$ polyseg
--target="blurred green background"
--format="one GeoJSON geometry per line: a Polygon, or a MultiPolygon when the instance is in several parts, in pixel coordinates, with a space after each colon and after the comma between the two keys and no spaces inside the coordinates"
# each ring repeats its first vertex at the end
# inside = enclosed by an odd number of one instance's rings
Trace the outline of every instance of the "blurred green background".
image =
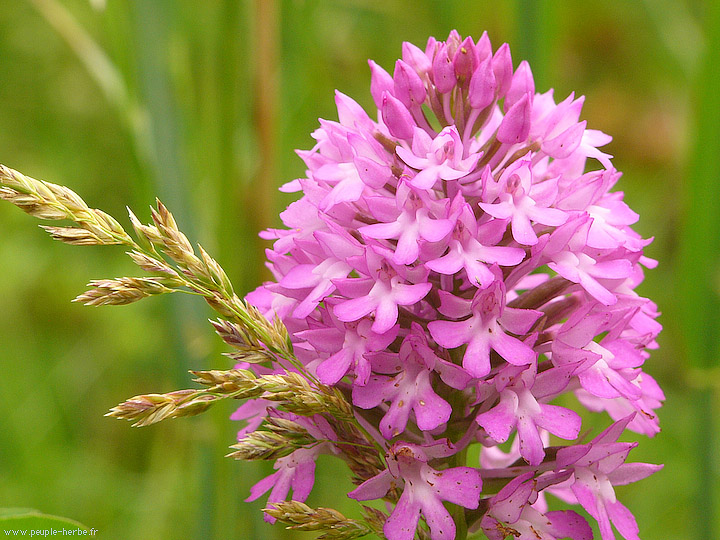
{"type": "MultiPolygon", "coordinates": [[[[641,218],[635,229],[656,239],[645,253],[661,262],[639,290],[659,304],[665,329],[645,370],[659,380],[669,398],[660,412],[663,432],[655,439],[641,439],[630,460],[665,463],[665,470],[640,483],[617,489],[622,501],[636,514],[643,539],[720,538],[718,491],[718,309],[720,106],[720,7],[711,0],[461,2],[457,1],[279,0],[236,1],[144,0],[1,0],[0,5],[0,162],[37,178],[68,185],[92,204],[125,221],[125,204],[146,221],[156,194],[174,211],[182,229],[217,258],[243,293],[265,278],[258,230],[278,223],[277,213],[293,199],[275,191],[280,184],[302,175],[305,168],[292,149],[310,149],[318,117],[335,119],[333,92],[336,87],[370,110],[368,57],[391,71],[404,40],[423,46],[429,34],[444,39],[452,28],[476,38],[486,29],[495,47],[509,41],[515,62],[530,60],[539,92],[554,86],[558,99],[574,91],[587,97],[582,118],[615,138],[608,150],[624,175],[619,186],[641,218]]],[[[78,520],[110,539],[268,539],[289,537],[282,528],[265,526],[260,513],[264,500],[244,504],[250,486],[271,470],[266,466],[232,462],[222,457],[236,436],[229,406],[200,417],[139,429],[102,416],[110,407],[135,394],[191,387],[187,370],[229,367],[207,322],[210,310],[193,298],[158,298],[122,308],[92,309],[69,303],[91,279],[135,274],[133,266],[120,248],[75,248],[51,241],[33,219],[5,204],[0,215],[0,507],[28,507],[78,520]]],[[[321,459],[311,506],[335,506],[353,516],[342,466],[321,459]]]]}

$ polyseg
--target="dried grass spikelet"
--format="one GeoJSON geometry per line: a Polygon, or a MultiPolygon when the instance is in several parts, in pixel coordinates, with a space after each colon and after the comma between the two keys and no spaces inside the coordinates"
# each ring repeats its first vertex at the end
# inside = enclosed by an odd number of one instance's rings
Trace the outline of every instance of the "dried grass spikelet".
{"type": "Polygon", "coordinates": [[[164,249],[165,254],[177,264],[182,272],[190,277],[199,277],[209,281],[209,275],[202,261],[197,257],[191,244],[185,234],[180,231],[172,214],[160,200],[156,198],[156,203],[157,209],[151,208],[151,216],[160,235],[160,241],[164,249]]]}
{"type": "Polygon", "coordinates": [[[132,240],[116,220],[101,210],[90,208],[81,197],[67,187],[33,179],[3,165],[0,165],[0,199],[10,202],[29,214],[41,219],[54,220],[66,219],[76,222],[80,227],[51,227],[45,228],[54,238],[70,244],[89,245],[130,244],[132,240]]]}
{"type": "MultiPolygon", "coordinates": [[[[45,230],[58,240],[75,245],[123,244],[129,247],[128,254],[138,267],[156,275],[145,277],[124,277],[91,281],[89,289],[74,300],[92,306],[128,304],[149,296],[179,291],[200,294],[222,318],[212,323],[220,337],[234,349],[228,355],[236,361],[256,363],[289,363],[298,371],[257,377],[248,371],[238,370],[192,372],[206,388],[136,396],[114,407],[107,415],[133,421],[135,426],[145,426],[170,418],[200,414],[219,400],[261,397],[276,402],[278,406],[292,413],[307,416],[323,414],[347,443],[347,459],[357,479],[377,473],[380,449],[368,450],[375,443],[357,422],[348,399],[337,389],[320,384],[295,357],[290,333],[279,318],[269,320],[256,308],[237,296],[227,275],[218,262],[199,245],[196,252],[188,239],[180,230],[171,212],[158,200],[156,209],[151,209],[152,223],[144,224],[128,209],[129,218],[138,240],[131,238],[115,219],[101,211],[91,208],[73,191],[65,187],[33,179],[6,167],[0,166],[0,198],[10,201],[31,215],[44,219],[73,221],[75,226],[44,226],[45,230]]],[[[268,431],[262,442],[266,445],[282,437],[309,444],[303,435],[278,421],[266,424],[268,431]]]]}
{"type": "Polygon", "coordinates": [[[124,244],[132,249],[127,253],[140,268],[153,273],[162,273],[171,279],[164,282],[158,278],[121,278],[93,283],[97,290],[89,291],[77,299],[91,305],[108,305],[126,304],[144,297],[172,290],[185,290],[204,296],[207,302],[223,317],[238,323],[244,328],[246,340],[251,347],[266,349],[272,354],[277,354],[291,362],[296,363],[289,334],[280,320],[267,321],[259,311],[242,300],[235,294],[231,281],[218,262],[198,245],[199,257],[188,239],[180,230],[173,215],[161,201],[156,201],[157,208],[151,209],[152,224],[144,224],[128,209],[130,220],[137,236],[137,242],[130,237],[116,220],[100,210],[91,208],[74,192],[66,187],[33,179],[0,164],[0,198],[9,201],[28,213],[41,219],[73,221],[77,226],[64,227],[50,226],[43,227],[56,239],[73,245],[99,245],[124,244]]]}
{"type": "Polygon", "coordinates": [[[211,404],[211,400],[196,401],[200,396],[197,390],[188,389],[162,394],[149,394],[135,396],[112,408],[105,416],[134,421],[133,427],[141,427],[153,424],[169,418],[174,418],[182,416],[190,416],[205,411],[211,404]],[[194,402],[194,406],[186,406],[194,402]]]}
{"type": "Polygon", "coordinates": [[[251,344],[252,339],[246,329],[236,323],[221,319],[216,320],[209,320],[216,332],[224,342],[234,348],[233,352],[223,353],[232,359],[236,362],[260,363],[274,360],[274,356],[269,351],[263,347],[251,344]]]}
{"type": "Polygon", "coordinates": [[[142,224],[141,222],[128,206],[126,209],[128,213],[131,223],[137,235],[138,239],[144,248],[148,248],[154,245],[163,245],[162,236],[156,226],[142,224]]]}
{"type": "Polygon", "coordinates": [[[168,278],[140,277],[122,277],[122,278],[94,280],[87,285],[93,288],[77,296],[73,301],[89,306],[114,305],[124,305],[135,302],[149,296],[175,292],[174,288],[167,287],[168,278]]]}
{"type": "Polygon", "coordinates": [[[303,437],[307,434],[307,430],[300,424],[292,420],[275,416],[268,416],[265,420],[265,427],[271,431],[284,434],[290,437],[303,437]]]}
{"type": "MultiPolygon", "coordinates": [[[[105,416],[134,421],[133,427],[141,427],[156,423],[169,418],[176,418],[186,416],[193,416],[204,412],[219,400],[228,399],[241,399],[257,397],[264,392],[254,381],[254,375],[248,371],[244,374],[238,373],[246,370],[232,370],[236,374],[227,376],[215,375],[213,381],[207,383],[210,387],[206,389],[192,389],[182,390],[161,394],[148,394],[135,396],[112,408],[105,416]]],[[[196,374],[206,374],[211,372],[192,372],[196,374]]],[[[228,372],[212,372],[219,374],[228,372]]]]}
{"type": "Polygon", "coordinates": [[[227,394],[239,393],[240,398],[255,397],[262,394],[263,390],[257,377],[252,371],[241,369],[233,369],[229,370],[213,370],[201,371],[191,370],[190,372],[196,376],[195,381],[208,387],[206,391],[211,392],[217,392],[227,394]]]}
{"type": "Polygon", "coordinates": [[[200,244],[198,247],[206,273],[206,274],[212,281],[216,285],[224,292],[227,297],[234,297],[234,290],[231,281],[224,270],[204,249],[200,244]]]}
{"type": "Polygon", "coordinates": [[[305,416],[310,416],[317,414],[328,413],[341,420],[354,419],[352,407],[337,389],[321,385],[312,386],[303,375],[293,372],[281,374],[273,374],[257,377],[249,370],[230,369],[230,370],[190,371],[197,377],[195,381],[209,387],[208,391],[234,392],[240,389],[252,389],[261,394],[263,398],[281,403],[288,411],[305,416]]]}
{"type": "Polygon", "coordinates": [[[263,388],[269,393],[264,398],[275,401],[284,401],[285,406],[289,411],[306,416],[322,413],[328,413],[341,420],[349,420],[354,418],[352,407],[347,401],[339,390],[320,384],[313,386],[301,374],[290,372],[285,374],[267,375],[261,378],[263,388]]]}
{"type": "Polygon", "coordinates": [[[301,502],[295,501],[277,502],[262,511],[281,522],[287,524],[286,529],[310,531],[325,531],[318,539],[333,540],[352,540],[376,532],[365,523],[347,518],[337,511],[329,508],[320,508],[314,509],[301,502]]]}
{"type": "Polygon", "coordinates": [[[78,227],[57,227],[40,225],[40,227],[49,233],[53,239],[72,245],[77,245],[81,246],[90,245],[102,245],[105,241],[100,237],[88,230],[78,227]]]}
{"type": "MultiPolygon", "coordinates": [[[[276,425],[276,430],[257,430],[248,434],[229,448],[236,450],[224,456],[239,460],[273,460],[287,456],[299,448],[315,444],[319,442],[304,429],[278,430],[276,425]]],[[[297,423],[297,428],[302,428],[297,423]]]]}
{"type": "MultiPolygon", "coordinates": [[[[249,370],[233,369],[229,370],[190,371],[196,376],[195,381],[207,387],[203,389],[182,390],[165,394],[151,394],[135,396],[113,408],[105,415],[135,421],[135,426],[144,426],[169,418],[199,414],[221,399],[241,399],[262,397],[277,402],[288,411],[305,416],[327,413],[341,421],[353,419],[351,406],[339,392],[327,387],[313,388],[301,374],[291,373],[258,377],[249,370]]],[[[291,432],[289,424],[278,421],[271,425],[271,431],[291,432]]]]}
{"type": "Polygon", "coordinates": [[[136,250],[132,250],[127,253],[136,265],[147,272],[167,274],[168,275],[179,278],[178,273],[168,264],[159,257],[154,257],[136,250]]]}

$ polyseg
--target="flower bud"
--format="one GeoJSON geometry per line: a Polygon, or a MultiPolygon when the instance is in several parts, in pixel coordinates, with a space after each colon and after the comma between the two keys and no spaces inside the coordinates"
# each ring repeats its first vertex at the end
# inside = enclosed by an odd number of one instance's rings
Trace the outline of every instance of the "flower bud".
{"type": "Polygon", "coordinates": [[[432,68],[432,64],[426,53],[413,44],[405,41],[402,46],[402,57],[403,61],[413,68],[418,73],[421,75],[428,73],[432,68]]]}
{"type": "Polygon", "coordinates": [[[456,52],[459,48],[462,41],[461,35],[454,29],[450,31],[448,38],[445,43],[447,47],[448,53],[448,58],[453,58],[456,52]]]}
{"type": "Polygon", "coordinates": [[[479,62],[492,57],[492,46],[488,36],[487,32],[483,32],[475,47],[477,58],[479,62]]]}
{"type": "Polygon", "coordinates": [[[413,136],[413,129],[415,123],[410,113],[400,100],[391,95],[389,92],[385,91],[382,95],[381,112],[383,120],[391,135],[400,139],[404,139],[411,140],[413,136]]]}
{"type": "Polygon", "coordinates": [[[416,72],[408,64],[401,60],[397,60],[394,74],[394,94],[406,107],[410,108],[415,104],[421,105],[425,101],[426,95],[425,87],[422,81],[416,72]]]}
{"type": "Polygon", "coordinates": [[[371,80],[370,91],[376,106],[379,110],[382,106],[382,96],[383,92],[392,92],[394,88],[394,83],[393,79],[383,68],[376,64],[372,59],[368,61],[371,71],[371,80]]]}
{"type": "Polygon", "coordinates": [[[504,97],[510,87],[513,72],[512,61],[510,50],[508,44],[503,44],[496,52],[492,60],[492,65],[496,81],[497,81],[497,94],[498,98],[504,97]]]}
{"type": "Polygon", "coordinates": [[[455,73],[458,79],[466,81],[471,77],[478,63],[477,52],[473,41],[469,36],[461,44],[453,56],[453,64],[455,73]]]}
{"type": "Polygon", "coordinates": [[[434,56],[432,68],[433,80],[438,92],[443,93],[448,93],[453,89],[457,82],[452,62],[448,55],[448,50],[446,45],[441,45],[434,56]]]}
{"type": "Polygon", "coordinates": [[[357,170],[359,176],[362,181],[371,188],[378,189],[385,185],[385,184],[392,175],[392,173],[389,167],[366,157],[359,156],[354,159],[354,164],[357,170]]]}
{"type": "Polygon", "coordinates": [[[527,139],[530,127],[531,109],[532,98],[530,94],[526,94],[516,103],[512,106],[503,119],[498,129],[496,137],[499,142],[513,144],[519,143],[527,139]]]}
{"type": "Polygon", "coordinates": [[[479,67],[474,72],[471,79],[468,92],[468,98],[472,108],[481,110],[486,108],[494,101],[497,85],[492,66],[491,58],[488,58],[480,63],[479,67]]]}
{"type": "Polygon", "coordinates": [[[513,75],[510,87],[505,97],[504,108],[506,112],[525,95],[535,95],[535,89],[533,77],[529,64],[526,61],[522,61],[513,75]]]}

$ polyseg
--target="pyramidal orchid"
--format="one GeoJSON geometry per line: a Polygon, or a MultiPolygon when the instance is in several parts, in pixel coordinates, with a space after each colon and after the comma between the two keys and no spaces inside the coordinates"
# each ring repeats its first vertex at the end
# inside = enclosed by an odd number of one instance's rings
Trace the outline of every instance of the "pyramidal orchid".
{"type": "Polygon", "coordinates": [[[214,329],[233,349],[234,370],[194,372],[205,389],[136,396],[108,413],[144,425],[167,418],[197,414],[223,398],[247,399],[232,417],[241,422],[232,458],[273,460],[275,472],[251,488],[250,501],[269,493],[266,519],[295,529],[323,531],[323,538],[356,538],[372,533],[391,540],[465,538],[473,531],[494,540],[510,537],[529,540],[591,539],[590,519],[597,521],[602,540],[639,539],[635,518],[616,497],[614,487],[646,478],[661,466],[625,462],[636,443],[617,442],[625,429],[653,437],[659,430],[656,412],[665,396],[643,367],[660,329],[656,305],[634,291],[655,262],[642,253],[648,243],[631,228],[638,218],[614,188],[620,177],[607,154],[598,149],[611,139],[580,120],[583,99],[571,95],[557,103],[552,90],[538,94],[527,62],[514,66],[507,43],[494,51],[486,33],[477,42],[452,31],[445,42],[430,38],[424,50],[406,42],[393,69],[387,71],[371,60],[370,92],[377,109],[370,114],[348,96],[336,92],[338,121],[321,120],[312,150],[298,152],[306,166],[305,175],[281,188],[301,195],[280,215],[286,228],[261,233],[271,244],[267,263],[275,278],[239,300],[218,264],[201,249],[198,257],[163,205],[153,212],[153,224],[143,225],[131,214],[137,243],[107,214],[82,207],[70,191],[3,169],[1,197],[45,219],[72,219],[79,228],[48,227],[53,236],[68,243],[118,243],[131,246],[133,261],[158,277],[101,280],[78,299],[88,304],[126,303],[154,294],[184,289],[202,295],[220,315],[214,329]],[[381,501],[380,507],[362,507],[363,520],[347,519],[335,509],[307,507],[318,456],[325,454],[346,461],[354,487],[347,495],[354,501],[381,501]],[[582,432],[583,417],[605,411],[609,427],[588,442],[582,432]],[[553,497],[577,506],[577,510],[551,510],[553,497]],[[570,393],[578,399],[553,401],[570,393]]]}
{"type": "MultiPolygon", "coordinates": [[[[341,388],[384,451],[384,467],[348,495],[358,500],[385,499],[391,512],[382,530],[389,540],[413,538],[421,519],[430,529],[417,529],[434,540],[455,537],[460,528],[482,529],[489,538],[591,538],[585,519],[575,512],[543,512],[537,496],[549,493],[577,503],[599,522],[603,540],[614,538],[611,522],[625,539],[638,538],[631,514],[613,497],[612,480],[626,483],[631,476],[618,473],[630,447],[624,443],[579,442],[582,420],[578,412],[550,403],[561,394],[575,393],[591,412],[606,410],[619,426],[653,436],[658,430],[654,411],[664,396],[641,368],[660,329],[654,304],[633,292],[642,279],[642,268],[655,266],[641,251],[647,244],[630,227],[638,218],[612,189],[619,178],[608,156],[597,148],[610,140],[579,119],[584,99],[571,96],[557,104],[552,91],[537,94],[529,64],[522,62],[515,70],[506,44],[494,52],[486,34],[477,42],[452,32],[445,43],[430,39],[424,51],[407,42],[392,74],[371,61],[371,91],[378,110],[373,118],[347,96],[337,92],[338,122],[322,121],[313,150],[301,153],[307,174],[284,188],[302,192],[291,213],[312,216],[312,232],[287,221],[287,230],[268,231],[265,238],[276,239],[271,260],[282,257],[283,264],[269,264],[279,284],[266,284],[248,297],[267,317],[278,316],[295,331],[294,338],[322,383],[341,388]],[[289,258],[314,275],[324,272],[329,256],[323,234],[333,234],[356,248],[313,311],[295,311],[316,289],[309,283],[303,291],[282,285],[295,270],[289,258]],[[507,461],[513,467],[488,469],[463,461],[468,446],[480,445],[482,453],[512,439],[517,440],[507,461]],[[345,328],[342,349],[330,349],[315,336],[345,328]],[[586,454],[582,467],[566,457],[580,447],[586,454]],[[587,456],[606,451],[616,457],[587,463],[587,456]],[[458,505],[454,522],[438,499],[458,505]],[[462,481],[433,481],[439,470],[462,481]],[[561,439],[563,447],[548,446],[548,433],[561,439]],[[502,488],[482,487],[484,477],[502,488]],[[599,474],[609,459],[616,468],[599,474]],[[363,339],[356,335],[364,322],[363,339]]],[[[654,465],[628,465],[638,479],[658,469],[654,465]]]]}

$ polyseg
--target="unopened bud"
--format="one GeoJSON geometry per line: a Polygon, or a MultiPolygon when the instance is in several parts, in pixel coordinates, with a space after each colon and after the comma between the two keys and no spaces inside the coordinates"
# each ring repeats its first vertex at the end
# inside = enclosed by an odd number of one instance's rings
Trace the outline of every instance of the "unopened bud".
{"type": "Polygon", "coordinates": [[[495,76],[492,67],[492,62],[490,58],[486,58],[478,67],[473,74],[469,85],[468,96],[469,101],[472,108],[482,110],[492,104],[495,98],[497,87],[495,76]]]}
{"type": "Polygon", "coordinates": [[[413,44],[405,41],[402,46],[402,57],[403,61],[413,68],[419,74],[425,74],[431,70],[432,64],[426,53],[413,44]]]}
{"type": "Polygon", "coordinates": [[[506,112],[526,94],[535,95],[535,87],[532,73],[529,65],[526,61],[522,61],[513,75],[510,87],[505,97],[504,108],[506,112]]]}
{"type": "Polygon", "coordinates": [[[413,128],[415,123],[408,109],[396,98],[387,92],[383,92],[381,113],[383,120],[392,136],[402,139],[410,140],[413,136],[413,128]]]}
{"type": "Polygon", "coordinates": [[[453,67],[458,80],[466,81],[471,77],[475,69],[478,64],[478,60],[476,48],[472,38],[467,37],[460,45],[454,55],[453,60],[453,67]]]}
{"type": "Polygon", "coordinates": [[[528,136],[530,127],[531,105],[531,96],[527,94],[512,106],[503,119],[498,129],[496,137],[501,143],[516,144],[525,141],[528,136]]]}
{"type": "Polygon", "coordinates": [[[512,80],[513,68],[511,55],[509,47],[507,43],[506,43],[499,47],[492,59],[492,65],[497,85],[497,92],[498,98],[504,97],[509,89],[512,80]]]}
{"type": "Polygon", "coordinates": [[[448,93],[454,88],[457,82],[453,66],[452,61],[448,54],[448,50],[446,45],[442,45],[437,51],[433,60],[433,81],[438,92],[443,93],[448,93]]]}
{"type": "Polygon", "coordinates": [[[382,108],[384,92],[392,92],[394,87],[394,82],[392,77],[381,67],[370,59],[368,62],[371,70],[371,80],[370,91],[376,106],[379,110],[382,108]]]}
{"type": "Polygon", "coordinates": [[[415,104],[420,105],[425,101],[426,95],[425,86],[420,78],[413,68],[401,60],[397,60],[394,74],[394,94],[406,107],[410,108],[415,104]]]}

